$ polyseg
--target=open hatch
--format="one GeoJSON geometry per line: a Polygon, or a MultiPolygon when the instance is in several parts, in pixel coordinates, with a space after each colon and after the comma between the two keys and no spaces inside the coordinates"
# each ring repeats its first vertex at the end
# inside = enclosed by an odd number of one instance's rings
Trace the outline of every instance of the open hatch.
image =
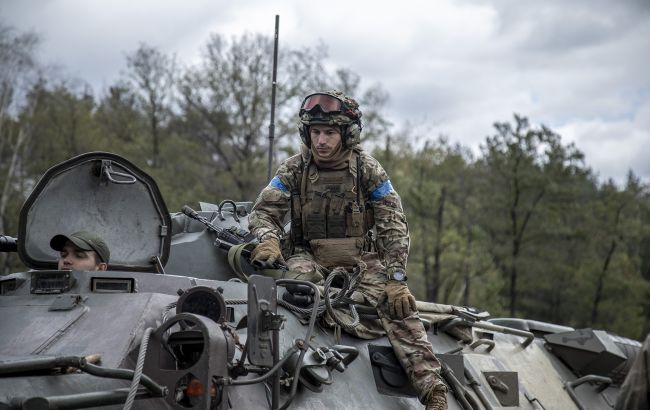
{"type": "Polygon", "coordinates": [[[57,234],[69,234],[83,230],[93,232],[102,237],[110,248],[110,269],[115,270],[156,272],[157,262],[164,266],[168,258],[171,240],[171,218],[158,188],[152,178],[127,160],[115,154],[100,152],[93,152],[78,156],[50,168],[42,177],[22,207],[20,214],[18,242],[18,252],[25,265],[35,269],[56,269],[58,253],[50,248],[50,239],[57,234]]]}

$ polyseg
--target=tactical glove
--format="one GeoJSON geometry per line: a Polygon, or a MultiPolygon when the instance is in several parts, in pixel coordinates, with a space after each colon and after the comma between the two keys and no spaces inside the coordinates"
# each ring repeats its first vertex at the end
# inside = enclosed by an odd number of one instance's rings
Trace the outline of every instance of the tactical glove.
{"type": "Polygon", "coordinates": [[[275,238],[269,238],[258,244],[251,253],[251,264],[266,268],[274,267],[277,264],[287,265],[281,253],[279,240],[275,238]]]}
{"type": "Polygon", "coordinates": [[[385,286],[385,292],[387,300],[389,312],[391,318],[399,320],[406,318],[416,312],[416,303],[415,299],[404,282],[389,280],[385,286]]]}

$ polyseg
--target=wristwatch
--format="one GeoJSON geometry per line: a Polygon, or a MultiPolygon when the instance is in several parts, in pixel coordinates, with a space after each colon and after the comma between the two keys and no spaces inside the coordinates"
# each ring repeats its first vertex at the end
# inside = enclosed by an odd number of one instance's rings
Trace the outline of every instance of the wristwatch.
{"type": "Polygon", "coordinates": [[[407,276],[405,272],[400,270],[397,270],[390,273],[387,273],[387,276],[388,280],[393,280],[397,281],[404,282],[407,280],[407,276]]]}

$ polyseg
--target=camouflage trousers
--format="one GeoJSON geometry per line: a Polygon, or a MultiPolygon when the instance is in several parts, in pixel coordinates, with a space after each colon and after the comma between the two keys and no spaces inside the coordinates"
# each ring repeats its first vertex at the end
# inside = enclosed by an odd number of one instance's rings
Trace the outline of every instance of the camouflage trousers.
{"type": "MultiPolygon", "coordinates": [[[[386,335],[392,345],[395,355],[408,376],[412,385],[418,393],[419,400],[425,405],[429,394],[436,385],[444,384],[440,376],[440,364],[433,352],[432,346],[428,340],[425,329],[417,312],[403,319],[398,319],[390,317],[386,296],[384,290],[386,278],[383,272],[385,268],[381,263],[376,253],[366,253],[361,260],[368,266],[353,297],[357,303],[376,308],[379,320],[362,320],[360,324],[353,329],[346,331],[354,336],[365,339],[373,339],[386,335]]],[[[287,259],[287,264],[293,278],[316,282],[321,281],[326,272],[307,251],[293,255],[287,259]]],[[[337,311],[337,317],[343,316],[347,322],[352,322],[349,310],[342,309],[337,311]]],[[[336,324],[328,314],[325,318],[325,324],[332,326],[336,324]]]]}

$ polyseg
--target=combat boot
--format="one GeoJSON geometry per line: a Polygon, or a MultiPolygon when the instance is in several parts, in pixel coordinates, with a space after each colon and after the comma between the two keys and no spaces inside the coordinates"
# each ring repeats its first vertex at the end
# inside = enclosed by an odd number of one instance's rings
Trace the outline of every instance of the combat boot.
{"type": "Polygon", "coordinates": [[[447,399],[447,394],[448,388],[444,383],[440,383],[435,385],[432,389],[428,395],[426,402],[425,410],[448,410],[447,399]]]}

